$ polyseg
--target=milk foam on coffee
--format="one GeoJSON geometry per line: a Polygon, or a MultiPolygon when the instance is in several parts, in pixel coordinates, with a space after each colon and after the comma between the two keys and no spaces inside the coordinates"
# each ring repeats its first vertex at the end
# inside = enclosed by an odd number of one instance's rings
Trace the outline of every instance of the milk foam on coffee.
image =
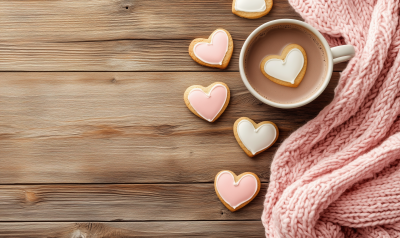
{"type": "Polygon", "coordinates": [[[267,99],[279,103],[288,104],[300,102],[305,100],[314,94],[322,85],[325,79],[327,73],[328,63],[325,50],[318,38],[306,29],[296,25],[288,24],[281,24],[272,26],[268,28],[253,39],[248,48],[245,59],[244,67],[247,79],[251,86],[261,95],[267,99]],[[275,83],[264,76],[260,69],[260,65],[263,58],[269,55],[280,55],[284,47],[292,43],[297,44],[303,47],[307,54],[308,64],[306,73],[302,81],[297,88],[286,87],[275,83]]]}

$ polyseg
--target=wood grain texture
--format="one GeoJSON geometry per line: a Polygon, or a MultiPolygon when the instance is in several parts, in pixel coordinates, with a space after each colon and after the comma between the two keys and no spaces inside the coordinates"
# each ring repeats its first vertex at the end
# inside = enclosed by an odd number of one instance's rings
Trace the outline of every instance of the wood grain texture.
{"type": "MultiPolygon", "coordinates": [[[[193,71],[197,72],[204,71],[220,71],[220,69],[215,69],[197,64],[189,55],[188,50],[191,40],[116,40],[114,41],[84,42],[61,42],[57,43],[37,42],[0,42],[0,71],[193,71]]],[[[230,63],[225,71],[239,72],[239,55],[244,41],[234,40],[234,50],[230,63]]],[[[347,65],[344,63],[335,66],[335,71],[343,69],[347,65]]]]}
{"type": "Polygon", "coordinates": [[[44,221],[79,221],[83,222],[98,221],[190,221],[235,220],[260,220],[264,198],[268,185],[267,183],[262,183],[259,195],[250,203],[239,211],[232,213],[223,205],[216,194],[212,182],[202,184],[126,184],[96,185],[92,184],[84,185],[31,185],[27,186],[15,185],[0,185],[0,221],[44,221]]]}
{"type": "Polygon", "coordinates": [[[267,16],[254,20],[249,20],[238,17],[232,13],[232,1],[188,0],[159,0],[155,1],[143,0],[96,0],[82,1],[78,0],[58,1],[52,1],[32,0],[28,1],[14,0],[0,0],[0,38],[4,41],[12,42],[19,41],[64,42],[89,41],[109,41],[125,39],[184,39],[191,40],[195,38],[207,37],[218,27],[227,29],[235,40],[244,40],[258,26],[268,21],[284,18],[301,19],[299,15],[291,8],[287,0],[274,0],[274,6],[267,16]]]}
{"type": "MultiPolygon", "coordinates": [[[[267,16],[254,20],[243,19],[231,13],[231,1],[187,0],[161,0],[157,1],[137,0],[107,0],[85,1],[76,0],[64,1],[50,1],[32,0],[28,2],[19,0],[0,0],[0,71],[197,71],[214,71],[218,70],[198,65],[191,59],[188,53],[188,47],[191,41],[196,38],[206,38],[217,28],[221,27],[226,29],[231,33],[234,40],[234,52],[227,71],[238,71],[238,60],[241,48],[248,35],[256,28],[267,21],[283,18],[300,19],[299,15],[292,9],[286,0],[275,0],[273,9],[267,16]]],[[[345,64],[335,65],[335,71],[342,71],[345,64]]]]}
{"type": "Polygon", "coordinates": [[[236,173],[255,172],[264,183],[269,180],[269,168],[273,155],[281,142],[299,127],[317,115],[321,109],[331,101],[339,74],[335,73],[326,91],[312,103],[301,108],[288,110],[274,108],[262,103],[252,96],[242,83],[239,73],[183,73],[111,73],[4,73],[0,74],[0,177],[1,184],[26,183],[175,183],[212,182],[216,174],[222,170],[231,170],[236,173]],[[218,120],[212,124],[200,119],[188,110],[183,99],[183,93],[188,86],[198,84],[206,86],[216,81],[226,82],[231,89],[231,100],[226,110],[218,120]],[[268,120],[274,122],[280,130],[280,136],[277,142],[265,152],[253,158],[248,158],[236,142],[233,132],[233,125],[237,118],[245,116],[257,122],[268,120]]]}
{"type": "Polygon", "coordinates": [[[114,222],[92,223],[45,222],[4,223],[0,223],[0,237],[17,238],[41,238],[45,237],[62,238],[115,238],[148,237],[216,237],[220,238],[243,237],[264,237],[264,230],[260,221],[191,221],[181,222],[114,222]]]}

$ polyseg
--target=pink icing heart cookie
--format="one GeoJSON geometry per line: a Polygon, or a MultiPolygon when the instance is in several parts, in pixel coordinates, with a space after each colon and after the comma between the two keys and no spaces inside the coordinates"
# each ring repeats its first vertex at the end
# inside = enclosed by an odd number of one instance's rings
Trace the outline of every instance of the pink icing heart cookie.
{"type": "Polygon", "coordinates": [[[234,212],[245,206],[249,203],[256,197],[260,190],[260,181],[257,175],[253,173],[247,172],[243,173],[238,176],[232,172],[227,170],[225,170],[218,173],[215,178],[214,185],[217,195],[221,201],[230,211],[234,212]]]}
{"type": "Polygon", "coordinates": [[[189,47],[189,54],[193,60],[202,65],[216,68],[225,69],[228,65],[232,55],[233,49],[233,41],[231,36],[229,32],[223,29],[217,29],[212,33],[208,39],[198,38],[192,41],[189,47]]]}
{"type": "Polygon", "coordinates": [[[187,106],[194,114],[203,119],[210,122],[213,122],[219,118],[219,117],[224,111],[229,103],[230,97],[230,91],[228,87],[225,83],[217,82],[207,87],[196,85],[190,87],[185,91],[184,95],[184,99],[187,106]]]}

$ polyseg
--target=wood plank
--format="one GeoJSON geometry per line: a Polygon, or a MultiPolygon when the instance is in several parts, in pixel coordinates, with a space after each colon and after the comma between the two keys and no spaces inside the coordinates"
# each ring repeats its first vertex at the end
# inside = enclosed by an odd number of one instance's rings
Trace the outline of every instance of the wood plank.
{"type": "Polygon", "coordinates": [[[199,221],[193,222],[190,221],[186,222],[123,222],[85,223],[43,222],[7,223],[0,223],[0,237],[17,238],[23,238],[27,237],[34,238],[52,237],[63,238],[103,238],[107,237],[118,238],[145,237],[190,237],[194,236],[209,237],[225,237],[229,238],[234,237],[264,237],[264,229],[260,221],[199,221]]]}
{"type": "MultiPolygon", "coordinates": [[[[113,0],[81,1],[77,0],[65,1],[47,1],[33,0],[21,7],[22,2],[18,0],[0,0],[0,67],[0,71],[197,71],[218,71],[213,69],[196,64],[190,57],[187,51],[190,43],[194,38],[203,37],[207,38],[212,31],[219,27],[223,27],[230,31],[234,40],[235,49],[232,60],[227,71],[238,71],[238,60],[241,48],[248,35],[261,24],[274,19],[289,18],[300,19],[286,0],[275,0],[273,10],[265,17],[255,20],[243,19],[231,13],[231,2],[214,0],[171,0],[149,1],[113,0]]],[[[335,65],[335,71],[344,70],[345,64],[335,65]]]]}
{"type": "Polygon", "coordinates": [[[202,184],[155,184],[95,185],[91,184],[85,185],[34,185],[24,186],[4,185],[0,186],[0,222],[20,221],[80,221],[84,222],[97,221],[152,221],[156,220],[185,221],[238,220],[260,220],[265,196],[268,184],[262,182],[260,194],[245,207],[234,213],[230,212],[220,201],[216,194],[212,183],[202,184]]]}
{"type": "MultiPolygon", "coordinates": [[[[193,61],[188,53],[188,46],[192,40],[115,40],[117,41],[50,43],[26,42],[0,42],[0,71],[222,71],[220,70],[202,66],[193,61]]],[[[239,55],[244,41],[234,40],[234,52],[230,63],[226,71],[239,71],[239,55]]],[[[340,64],[335,67],[335,71],[344,69],[347,64],[340,64]]]]}
{"type": "Polygon", "coordinates": [[[208,0],[160,0],[156,1],[140,0],[102,0],[82,1],[78,0],[60,1],[52,1],[32,0],[28,2],[19,0],[0,0],[0,38],[2,42],[16,42],[31,41],[54,42],[89,41],[109,41],[125,39],[190,39],[207,36],[217,27],[227,28],[235,40],[244,40],[258,26],[268,21],[284,18],[302,19],[289,4],[287,0],[274,0],[274,7],[268,15],[259,19],[253,20],[243,19],[231,13],[232,1],[208,0]]]}
{"type": "MultiPolygon", "coordinates": [[[[115,41],[81,42],[42,43],[34,42],[0,42],[0,71],[219,71],[216,69],[202,66],[193,61],[188,53],[188,47],[191,41],[189,40],[115,40],[115,41]]],[[[238,62],[240,51],[243,41],[235,41],[235,48],[233,58],[227,71],[239,71],[238,62]]]]}
{"type": "Polygon", "coordinates": [[[317,115],[320,110],[331,101],[340,74],[335,73],[326,91],[312,103],[298,109],[286,110],[274,108],[264,104],[251,95],[242,82],[239,73],[160,73],[0,73],[0,80],[0,180],[2,184],[27,183],[143,183],[212,182],[216,173],[224,169],[229,169],[239,173],[250,171],[256,173],[264,183],[269,181],[269,168],[273,155],[281,142],[299,127],[317,115]],[[224,114],[216,122],[212,124],[198,118],[189,111],[183,101],[183,94],[186,88],[195,84],[208,85],[216,81],[226,82],[231,90],[231,102],[224,114]],[[265,152],[252,159],[243,152],[235,140],[232,129],[235,119],[246,115],[256,121],[270,120],[276,123],[280,130],[280,137],[275,145],[265,152]]]}

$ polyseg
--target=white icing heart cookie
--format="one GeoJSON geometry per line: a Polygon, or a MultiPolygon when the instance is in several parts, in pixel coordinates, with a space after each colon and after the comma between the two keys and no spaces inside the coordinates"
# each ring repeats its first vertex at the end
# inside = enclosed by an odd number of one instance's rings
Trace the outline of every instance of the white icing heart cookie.
{"type": "Polygon", "coordinates": [[[202,65],[215,68],[225,69],[228,65],[230,61],[233,51],[233,41],[231,36],[227,30],[221,29],[217,29],[212,33],[208,39],[200,38],[196,39],[192,41],[189,47],[189,54],[193,60],[202,65]]]}
{"type": "Polygon", "coordinates": [[[246,117],[242,117],[237,120],[234,125],[234,135],[240,146],[249,157],[253,157],[258,154],[264,151],[273,145],[276,141],[278,139],[279,133],[278,127],[272,122],[266,121],[257,124],[252,120],[246,117]]]}
{"type": "Polygon", "coordinates": [[[256,197],[260,190],[260,181],[257,175],[249,172],[243,173],[238,176],[232,172],[227,170],[225,170],[218,173],[215,178],[214,185],[217,195],[221,201],[229,210],[233,212],[238,210],[246,205],[252,201],[256,197]]]}
{"type": "Polygon", "coordinates": [[[307,56],[305,51],[300,45],[294,44],[290,44],[284,48],[281,55],[270,55],[264,58],[261,63],[260,67],[262,72],[267,78],[276,83],[284,86],[291,87],[298,87],[305,75],[307,66],[307,56]]]}
{"type": "Polygon", "coordinates": [[[202,86],[198,85],[191,86],[185,91],[184,96],[185,103],[191,112],[192,111],[195,115],[209,122],[213,122],[219,118],[219,117],[224,111],[229,103],[230,97],[230,91],[228,87],[225,83],[217,82],[212,84],[206,88],[202,86]]]}
{"type": "Polygon", "coordinates": [[[241,17],[251,19],[255,19],[259,18],[268,14],[271,9],[273,4],[273,0],[233,0],[232,7],[232,13],[233,13],[241,17]]]}

